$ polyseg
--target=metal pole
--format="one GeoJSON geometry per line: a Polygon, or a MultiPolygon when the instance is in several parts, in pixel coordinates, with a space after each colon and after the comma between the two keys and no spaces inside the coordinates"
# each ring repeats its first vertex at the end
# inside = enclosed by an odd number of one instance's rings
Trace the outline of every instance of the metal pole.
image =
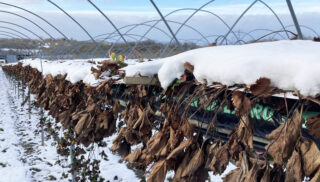
{"type": "Polygon", "coordinates": [[[48,21],[37,14],[30,11],[21,7],[7,3],[1,2],[0,3],[1,4],[17,8],[27,12],[39,18],[45,22],[53,28],[58,32],[66,39],[68,39],[62,32],[48,21]]]}
{"type": "Polygon", "coordinates": [[[10,14],[16,16],[17,16],[26,20],[36,26],[40,29],[52,39],[55,40],[55,38],[45,30],[39,25],[30,19],[16,13],[11,12],[2,10],[0,10],[0,12],[10,14]]]}
{"type": "Polygon", "coordinates": [[[0,35],[3,36],[14,39],[18,39],[20,37],[15,36],[17,37],[13,36],[12,37],[12,33],[11,35],[9,34],[1,33],[0,31],[0,35]]]}
{"type": "Polygon", "coordinates": [[[55,6],[59,9],[65,14],[79,26],[90,38],[92,41],[92,42],[96,44],[96,42],[87,30],[77,21],[63,9],[59,6],[50,0],[47,1],[49,2],[55,6]]]}
{"type": "Polygon", "coordinates": [[[40,118],[41,132],[41,145],[44,146],[45,145],[44,142],[44,123],[45,123],[43,115],[44,115],[43,108],[40,108],[40,118]]]}
{"type": "Polygon", "coordinates": [[[18,92],[18,101],[20,98],[20,81],[18,79],[18,84],[17,88],[18,92]]]}
{"type": "Polygon", "coordinates": [[[168,29],[171,35],[172,35],[175,40],[177,44],[179,49],[180,49],[181,53],[183,50],[183,49],[181,45],[173,32],[171,28],[166,20],[157,6],[153,1],[154,0],[150,0],[150,1],[157,11],[163,21],[168,29]]]}
{"type": "Polygon", "coordinates": [[[127,46],[130,46],[119,30],[115,25],[108,17],[109,16],[104,15],[106,14],[104,13],[92,2],[90,1],[92,0],[88,0],[88,2],[100,12],[107,20],[113,27],[118,33],[121,37],[127,46]]]}
{"type": "Polygon", "coordinates": [[[1,29],[5,29],[13,31],[20,34],[26,38],[28,39],[32,39],[30,37],[23,33],[15,29],[8,27],[4,26],[0,26],[1,29]]]}
{"type": "Polygon", "coordinates": [[[29,119],[31,119],[31,95],[30,90],[30,86],[29,84],[28,91],[28,99],[29,97],[28,103],[28,107],[29,107],[28,111],[29,115],[29,119]]]}
{"type": "Polygon", "coordinates": [[[295,13],[292,5],[291,0],[286,0],[290,13],[294,23],[296,29],[298,34],[298,38],[302,40],[303,40],[303,37],[301,29],[299,24],[295,13]]]}
{"type": "MultiPolygon", "coordinates": [[[[181,25],[177,30],[174,35],[176,36],[179,32],[189,20],[203,8],[214,1],[216,0],[212,0],[208,2],[203,5],[191,14],[181,25]]],[[[172,38],[169,43],[162,52],[160,56],[161,57],[163,57],[164,53],[166,52],[170,45],[172,41],[172,38]]]]}
{"type": "MultiPolygon", "coordinates": [[[[44,112],[42,107],[40,107],[40,117],[41,133],[41,138],[42,146],[44,146],[44,125],[45,121],[43,115],[44,117],[44,112]]],[[[42,76],[43,74],[43,68],[42,59],[42,55],[40,52],[40,59],[41,71],[42,76]]]]}
{"type": "Polygon", "coordinates": [[[73,169],[72,174],[72,182],[76,182],[76,172],[74,168],[75,152],[74,136],[74,134],[71,130],[68,132],[72,133],[71,136],[72,134],[71,139],[70,153],[71,165],[71,169],[73,169]]]}
{"type": "Polygon", "coordinates": [[[39,35],[30,30],[31,29],[25,28],[25,27],[15,23],[4,21],[0,20],[0,23],[10,24],[21,28],[29,32],[40,39],[40,40],[44,41],[39,35]]]}
{"type": "Polygon", "coordinates": [[[256,1],[252,2],[238,18],[231,27],[227,33],[223,38],[221,42],[219,43],[221,44],[225,41],[228,36],[233,30],[233,29],[237,24],[240,20],[247,12],[248,11],[258,2],[258,0],[254,0],[256,1]]]}

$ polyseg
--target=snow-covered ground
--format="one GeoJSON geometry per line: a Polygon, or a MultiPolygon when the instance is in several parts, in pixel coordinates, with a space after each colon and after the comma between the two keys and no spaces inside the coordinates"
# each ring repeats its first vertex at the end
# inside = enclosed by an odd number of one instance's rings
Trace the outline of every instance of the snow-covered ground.
{"type": "MultiPolygon", "coordinates": [[[[40,112],[38,108],[32,107],[31,113],[29,119],[29,104],[21,105],[25,98],[22,97],[23,93],[16,88],[14,84],[5,77],[4,72],[0,68],[0,83],[1,87],[0,92],[0,171],[0,182],[5,182],[54,181],[69,181],[71,175],[67,178],[61,178],[63,173],[68,173],[70,160],[65,159],[65,163],[57,163],[58,160],[62,161],[63,157],[58,155],[56,151],[57,146],[57,142],[48,136],[49,134],[45,132],[45,145],[41,146],[41,133],[39,128],[40,112]]],[[[129,181],[127,182],[141,181],[142,177],[141,172],[129,168],[127,163],[123,161],[119,155],[112,153],[109,149],[112,145],[112,140],[116,137],[116,133],[110,137],[103,139],[107,143],[107,147],[102,147],[94,146],[93,153],[89,153],[96,159],[101,161],[100,166],[101,176],[107,181],[129,181]],[[107,156],[107,160],[98,154],[103,151],[107,156]]],[[[220,176],[213,176],[210,171],[210,181],[220,182],[223,175],[236,167],[230,164],[224,174],[220,176]]],[[[174,175],[172,171],[167,174],[166,181],[174,175]]],[[[54,122],[52,118],[45,114],[45,116],[54,122]]],[[[33,100],[33,95],[30,99],[33,100]]]]}
{"type": "Polygon", "coordinates": [[[10,98],[9,92],[11,90],[8,82],[3,73],[0,69],[0,83],[1,87],[0,92],[0,149],[0,177],[1,175],[0,181],[7,182],[18,182],[30,181],[30,176],[26,175],[28,170],[20,159],[21,149],[19,138],[17,135],[19,131],[17,127],[18,121],[18,116],[13,105],[9,98],[10,98]]]}
{"type": "MultiPolygon", "coordinates": [[[[62,173],[67,173],[71,169],[65,165],[57,164],[56,162],[64,157],[59,156],[56,151],[57,143],[51,138],[47,138],[48,133],[45,133],[45,146],[41,146],[41,133],[39,128],[40,114],[39,116],[40,110],[33,107],[31,112],[31,116],[29,119],[28,104],[20,106],[24,99],[21,91],[18,98],[18,89],[13,87],[15,85],[8,82],[1,68],[0,71],[0,83],[1,87],[0,92],[0,162],[0,182],[4,182],[55,181],[70,181],[67,179],[71,179],[71,175],[66,179],[61,179],[62,173]]],[[[112,146],[112,141],[116,134],[106,139],[107,147],[99,148],[96,145],[93,155],[96,160],[101,160],[100,167],[102,177],[110,181],[140,181],[133,170],[129,169],[126,163],[122,161],[120,156],[112,153],[108,148],[112,146]],[[108,155],[107,160],[102,159],[98,154],[103,151],[108,155]]]]}

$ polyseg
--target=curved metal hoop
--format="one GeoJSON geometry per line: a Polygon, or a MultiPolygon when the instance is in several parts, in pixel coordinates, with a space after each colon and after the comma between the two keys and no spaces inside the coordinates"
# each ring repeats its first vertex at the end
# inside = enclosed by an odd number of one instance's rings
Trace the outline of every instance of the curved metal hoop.
{"type": "Polygon", "coordinates": [[[14,36],[3,33],[0,33],[1,36],[5,36],[13,39],[17,39],[17,37],[14,37],[14,36]]]}
{"type": "Polygon", "coordinates": [[[50,0],[46,0],[49,2],[59,9],[65,14],[80,27],[90,38],[92,41],[92,42],[96,43],[95,41],[89,32],[76,20],[62,8],[55,3],[50,0]]]}
{"type": "Polygon", "coordinates": [[[32,39],[30,37],[25,34],[24,34],[21,32],[15,29],[8,27],[4,26],[0,26],[1,29],[4,29],[13,31],[20,34],[21,35],[27,38],[28,39],[32,39]]]}
{"type": "Polygon", "coordinates": [[[16,13],[6,11],[2,10],[0,10],[1,13],[5,13],[13,15],[21,18],[25,20],[26,20],[34,25],[40,29],[52,39],[56,40],[54,38],[54,37],[45,30],[43,28],[33,21],[27,18],[16,13]]]}
{"type": "Polygon", "coordinates": [[[35,13],[24,8],[20,7],[16,5],[13,5],[8,3],[0,2],[0,4],[5,5],[19,9],[29,13],[37,17],[46,23],[54,29],[61,35],[66,39],[68,39],[67,36],[66,36],[57,28],[48,21],[42,17],[35,13]]]}
{"type": "Polygon", "coordinates": [[[41,40],[44,41],[41,37],[29,29],[24,27],[25,26],[21,26],[21,25],[10,22],[0,20],[0,23],[10,24],[21,28],[29,32],[37,37],[41,40]]]}
{"type": "Polygon", "coordinates": [[[17,34],[11,32],[0,30],[1,33],[4,33],[18,37],[22,39],[23,39],[25,38],[17,34]]]}

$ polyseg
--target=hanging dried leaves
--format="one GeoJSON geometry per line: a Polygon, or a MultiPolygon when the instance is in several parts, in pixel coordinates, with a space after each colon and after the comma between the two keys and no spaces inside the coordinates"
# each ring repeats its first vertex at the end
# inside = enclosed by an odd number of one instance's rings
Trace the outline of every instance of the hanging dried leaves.
{"type": "MultiPolygon", "coordinates": [[[[148,181],[164,181],[167,171],[175,170],[173,181],[205,181],[208,176],[208,170],[212,170],[216,175],[224,172],[230,160],[235,160],[238,168],[229,172],[222,181],[254,182],[259,181],[265,182],[274,181],[301,181],[304,176],[310,177],[312,182],[319,181],[320,175],[320,155],[319,150],[314,142],[300,136],[302,120],[301,114],[297,111],[282,125],[268,135],[270,143],[266,148],[273,157],[275,162],[272,169],[268,162],[261,161],[253,151],[253,122],[249,116],[252,104],[262,97],[263,103],[276,89],[270,87],[271,81],[267,78],[260,78],[252,86],[236,85],[236,90],[232,92],[232,102],[236,109],[236,114],[241,120],[224,144],[220,141],[206,138],[205,141],[199,130],[195,130],[195,126],[188,122],[185,116],[181,115],[181,111],[188,111],[189,104],[183,104],[186,100],[176,101],[176,96],[185,95],[190,88],[183,86],[186,82],[165,93],[166,99],[160,99],[161,105],[160,109],[166,119],[155,122],[154,102],[159,102],[159,98],[154,97],[154,92],[157,88],[140,85],[130,87],[130,98],[121,116],[125,125],[121,128],[110,149],[117,152],[134,167],[145,170],[147,166],[153,163],[148,181]],[[143,145],[131,153],[131,146],[141,143],[143,145]],[[247,95],[246,91],[251,91],[254,96],[252,102],[247,95]],[[152,137],[152,130],[156,124],[158,130],[152,137]],[[237,91],[244,88],[244,92],[237,91]]],[[[101,141],[102,137],[110,136],[116,129],[116,121],[121,108],[120,104],[113,99],[114,92],[113,81],[105,80],[99,86],[95,88],[80,82],[73,84],[65,80],[67,75],[59,75],[54,77],[50,75],[43,79],[41,73],[30,67],[24,67],[20,64],[16,67],[10,67],[12,72],[19,72],[20,77],[26,77],[32,93],[36,94],[40,106],[46,109],[67,129],[72,129],[76,132],[77,142],[87,146],[94,142],[101,141]]],[[[229,96],[220,89],[212,88],[205,85],[198,85],[192,95],[192,99],[201,96],[198,100],[198,108],[206,110],[216,99],[218,104],[229,96]]],[[[115,74],[121,74],[118,70],[120,66],[116,61],[105,61],[101,66],[90,68],[96,79],[115,74]]],[[[320,138],[320,115],[308,119],[307,128],[313,136],[320,138]]],[[[184,65],[186,70],[190,73],[194,73],[194,66],[187,61],[184,65]]],[[[279,111],[283,111],[285,104],[281,104],[279,111]]],[[[217,84],[218,88],[223,85],[217,84]]],[[[274,107],[277,103],[272,103],[274,107]]],[[[302,98],[308,100],[311,98],[302,98]]]]}
{"type": "Polygon", "coordinates": [[[240,116],[241,116],[249,112],[251,108],[251,102],[249,98],[245,96],[245,93],[238,91],[233,91],[232,96],[233,105],[237,108],[236,113],[240,116]]]}
{"type": "Polygon", "coordinates": [[[271,83],[270,79],[263,77],[257,80],[255,84],[251,85],[250,86],[250,90],[252,93],[252,94],[256,96],[261,95],[267,93],[270,89],[270,83],[271,83]]]}
{"type": "Polygon", "coordinates": [[[295,110],[291,118],[290,118],[283,124],[266,136],[266,138],[271,142],[265,148],[273,157],[274,158],[274,162],[280,165],[284,163],[288,160],[292,153],[296,143],[300,135],[302,124],[302,117],[298,110],[295,110]]]}
{"type": "Polygon", "coordinates": [[[304,138],[302,142],[301,140],[298,144],[302,160],[303,171],[304,171],[305,176],[309,177],[320,168],[320,151],[316,144],[311,140],[306,138],[304,138]]]}
{"type": "Polygon", "coordinates": [[[184,65],[185,69],[189,71],[191,73],[195,72],[194,71],[194,67],[191,63],[187,62],[185,62],[184,65]]]}
{"type": "Polygon", "coordinates": [[[238,141],[252,149],[253,149],[253,123],[251,119],[248,115],[243,115],[245,116],[242,116],[239,122],[239,125],[237,129],[238,141]]]}
{"type": "Polygon", "coordinates": [[[163,161],[160,161],[154,164],[151,169],[151,172],[147,180],[147,182],[162,181],[166,180],[165,179],[165,178],[167,171],[166,161],[165,160],[161,160],[163,161]]]}
{"type": "Polygon", "coordinates": [[[299,182],[303,181],[303,176],[302,163],[300,155],[298,151],[294,150],[291,157],[286,165],[286,173],[285,182],[299,182]]]}
{"type": "Polygon", "coordinates": [[[317,115],[309,118],[308,119],[308,120],[306,124],[307,128],[309,131],[309,133],[315,137],[320,139],[320,114],[317,115]]]}
{"type": "Polygon", "coordinates": [[[241,169],[239,168],[235,168],[237,169],[232,170],[223,177],[222,176],[222,181],[225,182],[233,182],[240,181],[238,180],[240,175],[241,175],[241,169]]]}
{"type": "Polygon", "coordinates": [[[168,156],[166,159],[166,160],[170,160],[178,157],[179,156],[183,155],[185,150],[192,144],[192,140],[188,139],[189,140],[186,140],[180,143],[180,145],[173,150],[168,156]]]}
{"type": "Polygon", "coordinates": [[[185,168],[182,174],[182,177],[191,176],[202,164],[203,166],[204,160],[204,156],[203,152],[199,147],[196,152],[194,154],[187,166],[185,168]]]}
{"type": "Polygon", "coordinates": [[[222,147],[218,148],[216,153],[213,158],[210,164],[210,168],[216,176],[216,174],[222,174],[225,170],[227,166],[229,163],[229,159],[230,155],[228,150],[229,150],[227,145],[225,143],[222,147]]]}
{"type": "Polygon", "coordinates": [[[311,182],[319,182],[320,180],[320,167],[317,172],[315,174],[310,181],[311,182]]]}
{"type": "Polygon", "coordinates": [[[184,123],[182,127],[182,131],[185,137],[188,138],[192,138],[193,136],[193,134],[195,126],[189,122],[187,121],[185,122],[184,123]]]}

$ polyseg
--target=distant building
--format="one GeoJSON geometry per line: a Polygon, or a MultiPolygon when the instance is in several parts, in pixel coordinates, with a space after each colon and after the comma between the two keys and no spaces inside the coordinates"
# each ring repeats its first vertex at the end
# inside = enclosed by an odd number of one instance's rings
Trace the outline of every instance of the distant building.
{"type": "Polygon", "coordinates": [[[18,56],[16,55],[10,55],[6,54],[8,55],[2,54],[0,54],[0,58],[1,62],[8,63],[12,63],[20,61],[18,60],[18,56]]]}
{"type": "Polygon", "coordinates": [[[11,63],[18,62],[18,60],[17,55],[6,55],[6,61],[7,63],[11,63]]]}
{"type": "Polygon", "coordinates": [[[2,64],[6,63],[6,55],[1,55],[0,53],[0,64],[2,64]]]}

